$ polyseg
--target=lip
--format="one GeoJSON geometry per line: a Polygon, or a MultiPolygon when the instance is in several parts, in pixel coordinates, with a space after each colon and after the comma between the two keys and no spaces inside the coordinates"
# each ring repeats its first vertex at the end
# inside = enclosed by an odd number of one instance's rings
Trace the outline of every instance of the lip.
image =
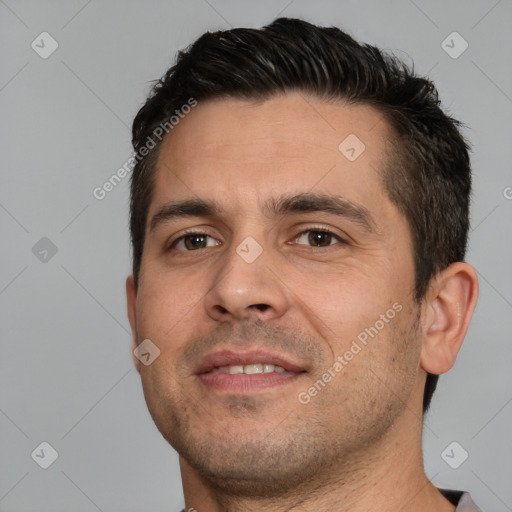
{"type": "Polygon", "coordinates": [[[197,376],[206,388],[231,395],[238,394],[248,395],[287,384],[299,378],[307,370],[296,363],[292,362],[280,355],[260,350],[235,351],[230,349],[223,349],[207,355],[201,362],[196,371],[197,376]],[[274,372],[254,374],[230,374],[219,371],[219,367],[237,365],[269,363],[281,367],[286,371],[279,373],[274,372]]]}
{"type": "Polygon", "coordinates": [[[306,371],[305,368],[301,367],[298,363],[294,363],[277,354],[266,351],[258,350],[236,351],[229,349],[224,349],[212,353],[203,358],[195,372],[198,375],[205,374],[211,372],[218,367],[237,365],[260,364],[267,363],[282,367],[286,372],[293,373],[300,373],[306,371]]]}

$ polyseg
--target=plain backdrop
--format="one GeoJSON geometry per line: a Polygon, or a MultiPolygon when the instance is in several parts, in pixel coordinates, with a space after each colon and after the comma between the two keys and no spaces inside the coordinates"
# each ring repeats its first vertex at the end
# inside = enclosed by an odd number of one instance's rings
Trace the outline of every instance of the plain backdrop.
{"type": "Polygon", "coordinates": [[[0,256],[0,512],[175,511],[183,502],[176,454],[160,435],[149,416],[130,352],[130,333],[125,311],[124,282],[130,271],[127,177],[100,201],[92,193],[130,158],[130,125],[152,84],[173,63],[176,52],[205,32],[239,26],[261,27],[279,16],[300,17],[320,25],[338,25],[359,39],[393,51],[437,83],[445,108],[468,126],[465,133],[473,145],[474,193],[468,261],[477,268],[482,292],[469,333],[453,370],[441,378],[424,430],[424,455],[427,474],[438,486],[469,490],[484,511],[512,511],[512,452],[510,435],[512,414],[512,293],[511,258],[512,184],[511,161],[512,73],[510,65],[512,5],[511,0],[448,1],[246,1],[224,0],[158,1],[65,0],[59,1],[0,0],[0,118],[2,146],[0,200],[1,251],[0,256]],[[467,459],[454,470],[441,455],[455,440],[455,457],[467,459]],[[46,470],[39,466],[52,460],[52,449],[40,443],[47,442],[59,456],[46,470]]]}

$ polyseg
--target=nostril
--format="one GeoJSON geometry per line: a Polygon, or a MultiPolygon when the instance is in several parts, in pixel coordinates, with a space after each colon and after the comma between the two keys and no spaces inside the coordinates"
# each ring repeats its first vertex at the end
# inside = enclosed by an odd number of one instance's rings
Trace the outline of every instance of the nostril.
{"type": "Polygon", "coordinates": [[[249,307],[257,309],[260,311],[266,311],[270,306],[266,304],[256,304],[249,307]]]}

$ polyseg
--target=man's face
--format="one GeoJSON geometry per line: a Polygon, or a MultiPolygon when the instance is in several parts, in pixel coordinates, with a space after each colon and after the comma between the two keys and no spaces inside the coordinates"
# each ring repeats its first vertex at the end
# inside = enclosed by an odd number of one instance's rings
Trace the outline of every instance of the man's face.
{"type": "Polygon", "coordinates": [[[418,309],[413,300],[414,278],[412,242],[407,222],[386,195],[379,176],[389,158],[385,151],[389,128],[379,113],[370,107],[328,102],[296,92],[260,102],[230,99],[199,103],[164,140],[158,160],[135,307],[137,343],[149,338],[162,352],[152,364],[139,366],[147,404],[158,429],[190,465],[211,481],[250,494],[265,493],[298,483],[373,446],[412,408],[419,412],[421,334],[418,329],[418,309]]]}

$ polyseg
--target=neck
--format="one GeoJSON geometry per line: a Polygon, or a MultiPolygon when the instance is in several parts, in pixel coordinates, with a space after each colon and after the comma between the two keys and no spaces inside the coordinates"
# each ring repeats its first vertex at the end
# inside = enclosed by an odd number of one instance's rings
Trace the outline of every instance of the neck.
{"type": "Polygon", "coordinates": [[[324,510],[336,510],[340,512],[367,512],[377,510],[381,512],[418,512],[453,512],[455,507],[442,496],[424,473],[421,447],[422,419],[407,409],[397,422],[379,442],[361,451],[348,455],[334,465],[329,467],[301,486],[278,497],[271,498],[236,496],[217,490],[181,457],[180,462],[186,506],[186,510],[194,509],[200,512],[250,512],[254,511],[279,512],[298,510],[305,512],[324,510]]]}

